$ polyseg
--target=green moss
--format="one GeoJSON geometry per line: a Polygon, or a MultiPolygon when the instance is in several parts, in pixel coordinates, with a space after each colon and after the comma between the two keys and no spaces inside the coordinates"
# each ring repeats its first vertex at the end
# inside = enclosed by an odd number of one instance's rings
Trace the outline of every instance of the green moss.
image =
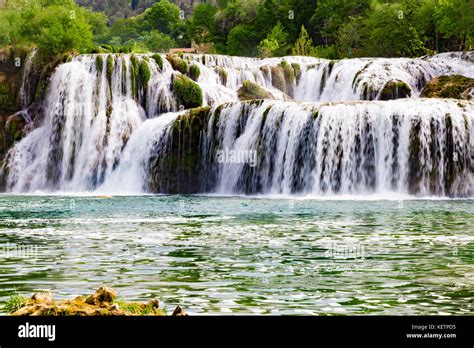
{"type": "Polygon", "coordinates": [[[15,95],[10,86],[8,83],[0,83],[0,109],[6,109],[8,110],[14,108],[16,102],[15,99],[15,95]]]}
{"type": "Polygon", "coordinates": [[[176,70],[182,73],[183,74],[187,74],[188,70],[188,63],[184,60],[176,55],[167,55],[166,57],[172,66],[174,70],[176,70]]]}
{"type": "Polygon", "coordinates": [[[112,55],[108,55],[107,58],[107,69],[106,74],[107,72],[107,78],[109,82],[109,85],[111,85],[112,77],[114,66],[114,59],[112,55]]]}
{"type": "Polygon", "coordinates": [[[237,92],[238,92],[239,99],[243,101],[245,100],[268,99],[272,99],[272,95],[260,86],[259,85],[248,80],[245,80],[243,84],[239,89],[237,92]]]}
{"type": "Polygon", "coordinates": [[[469,100],[473,98],[469,92],[474,88],[474,79],[460,75],[453,75],[451,76],[441,76],[429,82],[424,88],[421,94],[421,97],[434,98],[447,98],[464,99],[469,100]]]}
{"type": "Polygon", "coordinates": [[[155,61],[158,66],[159,66],[160,70],[163,70],[163,60],[161,56],[162,55],[157,54],[154,54],[152,57],[155,61]]]}
{"type": "Polygon", "coordinates": [[[147,87],[149,81],[151,77],[151,72],[148,64],[147,61],[143,60],[140,62],[139,71],[140,81],[144,87],[147,87]]]}
{"type": "Polygon", "coordinates": [[[132,54],[130,58],[131,66],[131,74],[132,78],[131,79],[132,95],[136,98],[138,95],[138,87],[139,75],[140,63],[137,57],[133,54],[132,54]]]}
{"type": "Polygon", "coordinates": [[[196,65],[194,64],[189,67],[189,77],[193,80],[197,82],[201,73],[199,67],[196,65]]]}
{"type": "Polygon", "coordinates": [[[285,76],[283,68],[280,66],[275,66],[270,68],[271,72],[272,80],[272,85],[276,88],[286,93],[287,90],[285,76]]]}
{"type": "Polygon", "coordinates": [[[224,68],[220,67],[219,66],[218,73],[221,83],[225,86],[227,83],[228,75],[226,70],[224,68]]]}
{"type": "Polygon", "coordinates": [[[301,66],[297,63],[292,63],[293,70],[297,81],[298,83],[301,77],[302,72],[301,71],[301,66]]]}
{"type": "Polygon", "coordinates": [[[187,109],[202,106],[203,102],[203,94],[201,89],[198,84],[197,84],[187,77],[183,75],[175,75],[173,78],[173,82],[172,86],[179,103],[187,109]]]}
{"type": "Polygon", "coordinates": [[[96,58],[96,68],[99,73],[101,73],[103,69],[103,59],[101,55],[97,55],[96,58]]]}
{"type": "Polygon", "coordinates": [[[280,65],[283,69],[285,80],[287,85],[290,85],[294,83],[296,78],[295,75],[295,73],[293,67],[285,61],[281,61],[280,65]]]}
{"type": "Polygon", "coordinates": [[[126,315],[141,316],[151,315],[158,316],[162,316],[166,315],[165,311],[151,304],[147,304],[128,302],[121,300],[115,300],[114,304],[118,305],[121,310],[124,311],[126,315]]]}
{"type": "Polygon", "coordinates": [[[390,100],[402,98],[406,98],[411,96],[411,89],[405,82],[398,80],[392,80],[388,81],[380,93],[379,100],[390,100]]]}

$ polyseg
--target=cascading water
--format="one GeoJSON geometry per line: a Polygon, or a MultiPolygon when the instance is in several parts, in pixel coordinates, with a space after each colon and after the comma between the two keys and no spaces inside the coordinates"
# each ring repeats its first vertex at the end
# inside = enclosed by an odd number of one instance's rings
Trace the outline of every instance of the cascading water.
{"type": "Polygon", "coordinates": [[[37,49],[33,48],[29,55],[27,57],[25,61],[22,76],[22,80],[19,92],[20,101],[21,103],[22,109],[26,109],[31,101],[31,92],[30,75],[32,71],[33,63],[37,53],[37,49]]]}
{"type": "Polygon", "coordinates": [[[473,128],[474,114],[474,105],[469,102],[459,103],[452,100],[401,100],[385,102],[362,102],[327,104],[297,104],[292,102],[268,101],[248,105],[232,104],[222,109],[213,109],[208,125],[217,124],[216,129],[209,125],[202,142],[203,171],[206,175],[207,190],[223,194],[295,194],[321,195],[338,193],[347,194],[363,194],[392,191],[424,195],[445,195],[468,196],[474,194],[474,175],[472,171],[474,148],[473,128]],[[230,154],[227,161],[220,163],[216,150],[230,154]]]}
{"type": "MultiPolygon", "coordinates": [[[[185,55],[184,59],[199,67],[200,75],[197,82],[202,90],[204,105],[213,106],[198,117],[206,117],[191,131],[179,128],[191,121],[181,109],[172,87],[173,75],[179,74],[163,56],[162,68],[150,55],[82,55],[58,67],[52,78],[44,105],[45,118],[41,127],[33,130],[9,151],[4,169],[7,190],[13,192],[55,191],[146,192],[215,192],[223,194],[325,194],[340,193],[353,194],[392,191],[422,195],[473,196],[473,106],[471,102],[417,99],[425,83],[433,77],[457,73],[474,78],[473,52],[445,54],[421,59],[350,59],[335,61],[305,57],[292,57],[261,59],[207,55],[185,55]],[[258,84],[282,101],[238,102],[237,91],[246,79],[258,84]],[[406,83],[412,98],[395,101],[353,102],[348,100],[382,99],[385,87],[392,81],[406,83]],[[254,160],[253,164],[219,160],[220,155],[230,153],[241,154],[241,160],[254,160]],[[145,83],[141,75],[141,65],[146,65],[151,74],[145,83]],[[193,181],[200,184],[168,185],[162,181],[193,181]],[[291,99],[310,102],[345,101],[334,104],[304,103],[282,100],[291,99]],[[169,171],[169,164],[180,167],[177,171],[169,171]]],[[[388,99],[398,96],[392,92],[388,99]]]]}

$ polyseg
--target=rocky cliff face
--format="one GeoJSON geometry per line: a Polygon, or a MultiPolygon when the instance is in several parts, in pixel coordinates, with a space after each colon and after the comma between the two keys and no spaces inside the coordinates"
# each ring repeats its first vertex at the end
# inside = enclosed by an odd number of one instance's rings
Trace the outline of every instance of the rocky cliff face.
{"type": "Polygon", "coordinates": [[[7,151],[16,140],[22,136],[22,130],[27,122],[19,115],[15,115],[18,111],[22,109],[22,98],[20,94],[22,83],[22,75],[24,68],[23,63],[27,59],[27,51],[16,51],[6,48],[0,50],[0,161],[2,161],[7,151]]]}

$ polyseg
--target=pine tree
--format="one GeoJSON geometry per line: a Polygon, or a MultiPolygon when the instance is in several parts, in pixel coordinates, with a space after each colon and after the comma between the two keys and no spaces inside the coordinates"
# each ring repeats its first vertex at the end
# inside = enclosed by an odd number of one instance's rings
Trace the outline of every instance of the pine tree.
{"type": "Polygon", "coordinates": [[[295,44],[292,50],[293,55],[305,56],[309,56],[311,53],[314,47],[313,46],[313,42],[307,31],[304,26],[305,25],[302,25],[300,35],[295,44]]]}

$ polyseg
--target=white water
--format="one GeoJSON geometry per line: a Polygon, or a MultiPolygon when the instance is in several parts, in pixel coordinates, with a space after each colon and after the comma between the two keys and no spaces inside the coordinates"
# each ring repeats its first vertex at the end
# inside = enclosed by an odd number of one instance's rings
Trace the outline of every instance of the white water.
{"type": "MultiPolygon", "coordinates": [[[[368,194],[390,192],[397,192],[402,194],[415,193],[422,196],[437,195],[471,196],[474,192],[474,178],[471,168],[474,149],[473,127],[474,115],[474,103],[464,102],[460,108],[457,101],[451,100],[410,99],[385,102],[367,102],[324,104],[281,102],[268,101],[246,108],[236,102],[220,112],[217,135],[207,134],[202,151],[210,159],[205,165],[209,182],[216,181],[215,192],[221,194],[261,193],[268,194],[306,194],[318,196],[330,194],[368,194]],[[254,150],[258,155],[258,165],[253,169],[249,162],[237,163],[217,163],[212,149],[229,149],[235,153],[254,150]],[[447,178],[449,168],[455,168],[456,178],[451,184],[447,178]],[[413,142],[419,142],[420,149],[417,153],[413,149],[413,142]],[[453,127],[445,127],[449,117],[453,127]],[[239,122],[245,114],[244,124],[239,122]],[[448,148],[448,143],[453,143],[452,148],[448,148]],[[409,182],[415,178],[413,186],[409,182]],[[437,175],[431,180],[430,175],[437,175]],[[410,162],[410,155],[414,156],[410,162]]],[[[215,122],[212,116],[208,124],[215,122]]]]}
{"type": "Polygon", "coordinates": [[[22,76],[22,80],[19,92],[20,101],[21,103],[22,109],[24,109],[28,106],[31,101],[31,97],[30,92],[31,94],[30,75],[32,70],[34,59],[37,53],[37,48],[33,48],[31,52],[28,55],[25,61],[22,76]]]}
{"type": "MultiPolygon", "coordinates": [[[[267,89],[278,99],[287,99],[284,93],[274,87],[268,67],[276,66],[284,60],[290,64],[300,64],[302,77],[291,86],[296,100],[316,102],[362,99],[367,85],[375,99],[389,80],[405,81],[412,88],[412,98],[393,102],[339,103],[332,105],[274,101],[249,107],[239,103],[230,104],[222,109],[216,138],[211,137],[212,121],[203,135],[200,156],[203,166],[203,177],[207,178],[204,191],[225,194],[245,193],[288,194],[300,193],[314,195],[379,193],[392,190],[402,194],[415,193],[421,195],[473,195],[471,172],[463,169],[458,181],[446,186],[447,157],[458,155],[463,162],[463,168],[469,168],[473,152],[472,103],[465,102],[461,108],[453,101],[416,99],[426,81],[440,75],[457,73],[474,78],[472,54],[451,53],[423,59],[354,59],[331,62],[326,60],[306,57],[259,59],[210,55],[190,55],[184,57],[200,67],[201,73],[198,82],[204,93],[204,104],[216,107],[221,104],[238,101],[237,90],[245,80],[250,80],[267,89]],[[257,168],[231,163],[216,164],[211,144],[217,149],[231,149],[243,152],[256,150],[259,154],[257,168]],[[420,123],[418,137],[421,144],[419,172],[410,172],[410,133],[416,122],[420,123]],[[453,134],[448,134],[445,125],[448,112],[453,123],[453,134]],[[410,175],[416,175],[418,183],[414,189],[409,187],[410,175]],[[454,139],[455,148],[447,148],[447,139],[454,139]],[[314,121],[311,115],[317,110],[320,114],[314,121]],[[221,78],[222,70],[226,72],[226,82],[221,78]],[[428,179],[434,173],[439,176],[433,180],[428,179]]],[[[150,157],[165,156],[172,138],[172,122],[179,117],[179,106],[170,87],[173,74],[178,74],[164,58],[162,71],[151,57],[137,56],[139,61],[147,59],[152,75],[147,87],[138,87],[134,96],[131,55],[113,55],[114,66],[110,82],[107,76],[107,55],[102,55],[102,68],[97,66],[97,55],[83,55],[59,67],[53,75],[45,106],[45,118],[42,126],[32,131],[9,152],[6,167],[8,192],[62,191],[73,192],[88,191],[137,193],[147,191],[150,157]]]]}

